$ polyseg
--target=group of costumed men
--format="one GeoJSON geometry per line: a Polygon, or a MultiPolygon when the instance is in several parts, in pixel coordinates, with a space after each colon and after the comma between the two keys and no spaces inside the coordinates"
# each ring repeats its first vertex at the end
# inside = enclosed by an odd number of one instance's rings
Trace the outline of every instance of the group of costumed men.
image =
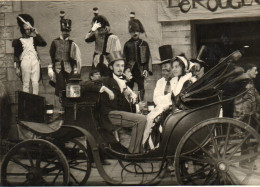
{"type": "MultiPolygon", "coordinates": [[[[142,110],[145,104],[142,102],[136,102],[137,95],[133,92],[134,82],[137,83],[140,94],[141,101],[144,97],[144,81],[148,74],[152,74],[150,49],[148,43],[139,37],[141,33],[146,33],[140,21],[135,18],[135,13],[131,11],[128,30],[132,38],[125,43],[123,50],[124,55],[120,54],[122,49],[119,38],[110,32],[110,25],[107,19],[103,16],[98,14],[98,9],[94,8],[94,17],[92,21],[92,27],[85,37],[86,43],[95,42],[95,48],[92,65],[92,72],[90,72],[90,77],[93,81],[96,73],[101,77],[105,77],[101,85],[89,83],[82,85],[97,92],[101,92],[101,107],[100,111],[103,117],[103,127],[109,131],[113,131],[115,126],[119,125],[132,128],[132,138],[128,149],[130,153],[138,153],[143,151],[143,146],[148,139],[151,129],[154,125],[154,119],[171,105],[171,94],[178,95],[188,82],[193,82],[197,79],[194,73],[203,70],[201,61],[191,62],[184,56],[173,57],[173,51],[170,45],[161,46],[159,49],[161,59],[163,78],[158,80],[154,93],[154,103],[158,106],[147,116],[133,112],[142,110]],[[128,80],[124,75],[129,74],[128,80]],[[120,115],[120,119],[114,117],[120,115]],[[131,107],[128,106],[131,102],[131,107]]],[[[40,62],[36,46],[46,46],[47,44],[34,27],[34,22],[32,17],[27,14],[21,14],[16,18],[21,31],[22,37],[13,41],[15,64],[17,75],[21,75],[23,84],[23,91],[29,92],[29,84],[31,79],[34,94],[38,94],[39,90],[40,68],[40,62]]],[[[60,21],[61,35],[52,41],[50,49],[50,54],[52,63],[48,66],[48,74],[51,79],[51,83],[55,88],[55,93],[58,97],[60,90],[65,90],[66,84],[72,76],[80,73],[81,65],[81,56],[79,48],[75,42],[69,38],[71,29],[72,21],[64,18],[65,13],[61,10],[60,21]]],[[[149,143],[151,149],[155,147],[149,143]]]]}
{"type": "MultiPolygon", "coordinates": [[[[31,80],[32,82],[33,94],[38,94],[39,90],[40,70],[40,60],[37,50],[37,46],[43,47],[47,45],[46,41],[42,38],[34,27],[34,20],[29,14],[21,14],[16,18],[21,31],[22,37],[13,41],[14,53],[14,58],[16,73],[21,79],[23,84],[23,91],[29,92],[29,86],[31,80]]],[[[80,73],[81,63],[81,56],[79,48],[74,41],[69,38],[71,30],[72,20],[64,18],[66,12],[62,11],[60,13],[60,23],[61,35],[52,41],[49,53],[50,53],[52,63],[48,67],[48,74],[52,80],[51,85],[55,87],[55,94],[58,95],[61,90],[64,89],[71,75],[80,73]]],[[[144,97],[144,81],[148,74],[152,74],[151,57],[149,46],[147,42],[139,38],[140,33],[145,33],[143,25],[138,19],[135,19],[135,12],[130,12],[129,31],[131,39],[125,43],[123,50],[126,59],[126,63],[131,67],[133,78],[128,84],[132,90],[134,86],[134,82],[137,82],[142,101],[144,97]]],[[[97,69],[103,77],[109,76],[110,72],[106,58],[107,55],[114,51],[121,51],[122,49],[119,38],[110,32],[110,25],[106,17],[98,13],[98,8],[93,8],[94,16],[91,23],[92,28],[86,36],[84,40],[88,43],[95,42],[95,48],[93,56],[92,67],[93,69],[97,69]]]]}

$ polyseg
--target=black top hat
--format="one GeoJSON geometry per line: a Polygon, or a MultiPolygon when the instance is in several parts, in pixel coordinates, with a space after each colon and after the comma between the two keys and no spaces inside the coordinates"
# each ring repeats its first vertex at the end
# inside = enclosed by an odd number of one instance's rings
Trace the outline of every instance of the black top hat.
{"type": "Polygon", "coordinates": [[[173,53],[172,46],[170,45],[164,45],[159,47],[159,51],[161,62],[161,64],[169,62],[173,59],[173,53]]]}
{"type": "Polygon", "coordinates": [[[24,21],[27,22],[29,22],[33,28],[34,24],[34,19],[28,14],[19,14],[17,18],[17,22],[20,29],[20,31],[23,35],[25,32],[25,31],[23,27],[24,23],[24,21]]]}
{"type": "Polygon", "coordinates": [[[60,23],[60,27],[61,31],[71,31],[72,21],[69,19],[64,19],[65,13],[64,11],[60,11],[60,19],[61,17],[60,23]]]}
{"type": "Polygon", "coordinates": [[[120,60],[124,60],[125,62],[125,59],[122,55],[121,51],[114,51],[112,52],[108,55],[106,57],[109,64],[110,65],[111,65],[116,61],[120,60]]]}

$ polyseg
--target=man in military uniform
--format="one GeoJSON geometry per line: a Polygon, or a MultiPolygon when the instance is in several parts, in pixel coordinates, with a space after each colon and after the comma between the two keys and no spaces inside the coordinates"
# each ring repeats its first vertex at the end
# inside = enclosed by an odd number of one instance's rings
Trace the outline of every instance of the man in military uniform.
{"type": "Polygon", "coordinates": [[[128,85],[132,90],[134,86],[134,82],[136,82],[138,86],[138,90],[140,91],[140,96],[143,101],[145,92],[144,87],[144,80],[148,75],[148,73],[152,74],[151,56],[149,46],[147,42],[139,38],[140,34],[145,32],[142,24],[139,20],[134,18],[134,12],[131,12],[130,14],[129,27],[128,25],[129,32],[131,36],[131,39],[126,42],[124,46],[124,54],[126,58],[126,63],[131,66],[131,70],[133,77],[133,78],[129,84],[128,85]]]}
{"type": "Polygon", "coordinates": [[[55,93],[58,97],[59,96],[59,92],[63,90],[65,90],[66,86],[67,83],[72,74],[75,74],[80,73],[81,63],[81,56],[79,48],[75,43],[73,40],[69,39],[71,29],[72,21],[69,19],[64,19],[65,12],[61,10],[60,15],[61,18],[60,22],[61,32],[62,32],[60,36],[54,40],[52,42],[49,53],[50,53],[52,64],[48,66],[48,74],[51,78],[51,79],[55,81],[56,76],[55,93]]]}
{"type": "Polygon", "coordinates": [[[118,36],[115,35],[109,32],[110,30],[109,23],[105,17],[101,15],[97,15],[97,16],[93,18],[93,22],[94,22],[91,29],[87,34],[84,41],[88,43],[95,42],[95,49],[93,57],[92,68],[92,69],[96,69],[100,72],[101,76],[105,77],[109,76],[110,70],[109,72],[108,63],[105,56],[109,54],[114,51],[121,51],[121,45],[118,36]]]}

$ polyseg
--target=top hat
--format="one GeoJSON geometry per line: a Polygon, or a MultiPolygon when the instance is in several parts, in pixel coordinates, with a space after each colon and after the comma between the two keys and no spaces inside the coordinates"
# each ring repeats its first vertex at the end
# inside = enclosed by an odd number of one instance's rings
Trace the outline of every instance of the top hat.
{"type": "Polygon", "coordinates": [[[173,53],[172,46],[170,45],[164,45],[159,47],[159,52],[161,61],[161,65],[162,64],[169,62],[173,59],[173,53]]]}
{"type": "Polygon", "coordinates": [[[61,31],[69,31],[67,32],[71,31],[72,21],[69,19],[64,19],[65,13],[64,11],[60,11],[60,19],[61,17],[60,23],[60,27],[61,31]]]}
{"type": "Polygon", "coordinates": [[[19,14],[17,18],[17,22],[20,29],[20,31],[23,35],[25,32],[25,31],[23,27],[23,25],[26,23],[24,22],[29,22],[29,23],[33,28],[34,24],[34,19],[28,14],[19,14]]]}
{"type": "Polygon", "coordinates": [[[121,51],[114,51],[112,52],[106,56],[107,60],[109,64],[110,65],[111,65],[116,61],[120,60],[124,60],[125,62],[125,59],[122,55],[121,51]]]}

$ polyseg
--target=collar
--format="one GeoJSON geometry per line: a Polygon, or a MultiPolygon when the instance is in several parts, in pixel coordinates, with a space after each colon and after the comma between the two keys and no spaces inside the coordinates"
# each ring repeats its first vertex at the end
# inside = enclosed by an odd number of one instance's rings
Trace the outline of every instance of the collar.
{"type": "MultiPolygon", "coordinates": [[[[60,35],[60,39],[63,40],[64,40],[64,39],[62,35],[60,35]]],[[[68,36],[65,40],[69,40],[69,38],[68,36]]]]}
{"type": "Polygon", "coordinates": [[[120,79],[118,76],[113,73],[113,77],[118,84],[121,92],[122,93],[126,87],[126,83],[125,80],[120,79]]]}

